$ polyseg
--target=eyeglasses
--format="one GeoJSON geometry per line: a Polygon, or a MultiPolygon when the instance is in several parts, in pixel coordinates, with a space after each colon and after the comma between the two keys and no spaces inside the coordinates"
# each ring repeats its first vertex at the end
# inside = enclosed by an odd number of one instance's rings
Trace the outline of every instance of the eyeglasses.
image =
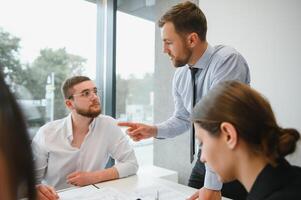
{"type": "Polygon", "coordinates": [[[91,97],[93,94],[97,96],[100,96],[101,92],[99,89],[95,88],[91,89],[87,89],[79,93],[75,94],[69,96],[68,99],[70,99],[76,96],[79,96],[87,98],[91,98],[91,97]]]}

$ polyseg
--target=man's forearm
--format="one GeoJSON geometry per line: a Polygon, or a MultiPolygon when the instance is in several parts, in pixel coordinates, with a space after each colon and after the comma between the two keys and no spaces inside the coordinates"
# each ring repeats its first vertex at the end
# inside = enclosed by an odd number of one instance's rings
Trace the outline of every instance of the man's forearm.
{"type": "Polygon", "coordinates": [[[94,172],[95,178],[95,183],[101,182],[109,180],[111,180],[119,178],[119,174],[116,168],[114,167],[113,167],[99,171],[94,172]]]}
{"type": "Polygon", "coordinates": [[[173,116],[167,120],[159,124],[154,125],[157,127],[157,136],[155,137],[162,138],[172,138],[183,133],[188,130],[189,130],[190,126],[191,123],[187,120],[184,120],[173,116]]]}

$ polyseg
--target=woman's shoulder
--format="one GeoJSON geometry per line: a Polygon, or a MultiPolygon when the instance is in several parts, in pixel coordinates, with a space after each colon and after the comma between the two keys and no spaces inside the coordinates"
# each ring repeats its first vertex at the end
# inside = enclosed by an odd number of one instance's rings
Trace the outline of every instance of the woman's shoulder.
{"type": "Polygon", "coordinates": [[[281,200],[285,199],[294,200],[300,200],[301,198],[301,167],[297,166],[293,166],[289,164],[286,165],[285,172],[282,172],[288,175],[287,176],[287,181],[285,181],[285,184],[268,197],[267,200],[281,200]]]}

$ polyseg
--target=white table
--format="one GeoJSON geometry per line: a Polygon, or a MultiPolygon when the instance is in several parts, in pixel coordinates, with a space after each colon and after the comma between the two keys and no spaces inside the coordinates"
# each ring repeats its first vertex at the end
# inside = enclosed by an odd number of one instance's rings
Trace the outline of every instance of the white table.
{"type": "Polygon", "coordinates": [[[120,191],[131,191],[137,188],[140,188],[155,185],[163,185],[169,187],[182,193],[188,196],[192,195],[193,194],[197,191],[196,189],[170,181],[159,178],[146,177],[144,176],[134,175],[136,176],[132,176],[125,178],[96,184],[96,186],[101,187],[109,186],[117,189],[120,191]]]}
{"type": "MultiPolygon", "coordinates": [[[[113,188],[120,192],[124,193],[133,192],[133,191],[139,189],[137,188],[142,188],[156,186],[162,186],[167,187],[176,191],[182,194],[186,197],[188,197],[196,192],[197,190],[193,188],[183,185],[167,180],[165,180],[160,178],[148,177],[144,176],[137,174],[139,175],[132,176],[125,178],[109,181],[96,184],[97,187],[102,188],[113,188]]],[[[70,194],[74,191],[74,193],[79,192],[75,188],[71,188],[69,189],[61,191],[66,193],[66,192],[70,194]]],[[[97,190],[98,189],[93,186],[88,186],[87,189],[89,190],[93,189],[97,190]]],[[[81,190],[79,194],[81,194],[86,190],[81,190]]],[[[227,198],[223,198],[223,200],[228,200],[227,198]]]]}
{"type": "Polygon", "coordinates": [[[104,182],[97,184],[94,186],[92,185],[80,188],[75,187],[60,191],[59,195],[62,200],[78,200],[76,199],[82,200],[86,199],[93,200],[107,199],[112,200],[125,200],[123,199],[130,200],[142,199],[145,200],[155,200],[156,192],[160,191],[160,196],[159,200],[173,199],[182,200],[187,198],[196,192],[198,190],[171,181],[159,178],[153,177],[148,177],[144,176],[137,174],[139,175],[132,176],[125,178],[104,182]],[[125,194],[124,198],[121,197],[125,194]]]}
{"type": "Polygon", "coordinates": [[[176,171],[164,168],[152,165],[146,165],[144,166],[140,166],[138,172],[137,171],[137,176],[142,177],[150,177],[159,178],[175,182],[176,183],[178,183],[178,172],[176,171]]]}
{"type": "MultiPolygon", "coordinates": [[[[137,175],[125,178],[101,183],[95,185],[99,187],[109,186],[113,187],[121,191],[130,191],[136,188],[154,185],[158,184],[163,185],[178,191],[184,194],[188,197],[195,193],[198,189],[193,188],[167,180],[160,178],[155,178],[143,176],[140,176],[139,173],[137,175]]],[[[230,199],[223,197],[222,200],[230,200],[230,199]]]]}

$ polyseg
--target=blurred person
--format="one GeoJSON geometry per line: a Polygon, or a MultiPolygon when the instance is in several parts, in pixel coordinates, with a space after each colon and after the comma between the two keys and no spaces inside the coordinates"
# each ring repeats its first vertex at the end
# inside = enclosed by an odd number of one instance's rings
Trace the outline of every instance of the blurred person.
{"type": "Polygon", "coordinates": [[[34,177],[34,169],[33,160],[27,128],[21,111],[14,97],[5,82],[2,72],[3,67],[0,62],[0,200],[16,200],[25,197],[29,200],[35,200],[36,198],[35,182],[34,177]]]}
{"type": "MultiPolygon", "coordinates": [[[[241,54],[232,47],[222,45],[212,46],[206,41],[207,27],[207,21],[205,16],[198,6],[191,2],[187,1],[174,6],[163,15],[159,21],[159,25],[163,42],[163,51],[169,56],[172,63],[176,69],[173,79],[172,92],[175,106],[175,110],[172,116],[162,123],[154,125],[148,125],[140,123],[132,123],[128,122],[118,123],[122,126],[128,126],[128,135],[135,141],[151,137],[160,138],[170,138],[175,137],[188,131],[193,132],[193,127],[189,119],[194,104],[203,98],[211,88],[220,82],[226,80],[237,80],[249,84],[250,82],[250,74],[248,64],[241,54]]],[[[218,180],[214,171],[209,168],[199,161],[200,150],[197,155],[197,160],[190,176],[188,185],[197,189],[201,188],[201,192],[198,192],[189,199],[196,199],[200,193],[202,200],[217,200],[221,198],[220,190],[222,189],[222,195],[236,200],[241,199],[245,199],[246,192],[241,184],[236,181],[223,185],[218,180]]],[[[191,143],[194,143],[194,136],[191,136],[191,143]]],[[[191,144],[191,151],[194,151],[194,144],[191,144]]]]}
{"type": "Polygon", "coordinates": [[[294,200],[301,200],[301,167],[292,166],[286,161],[285,156],[294,152],[296,147],[296,144],[300,137],[300,133],[296,129],[290,128],[282,128],[277,123],[270,104],[263,96],[249,86],[236,81],[227,81],[218,85],[209,92],[195,107],[192,114],[192,119],[195,124],[197,137],[202,144],[201,162],[207,162],[219,176],[219,179],[223,182],[228,182],[236,179],[240,181],[248,192],[247,200],[281,200],[285,199],[294,200]]]}
{"type": "Polygon", "coordinates": [[[75,76],[66,80],[62,86],[62,92],[65,100],[65,104],[71,113],[65,118],[50,122],[40,128],[33,140],[32,144],[36,166],[37,179],[39,184],[37,187],[39,198],[49,200],[58,198],[56,191],[62,189],[72,186],[83,186],[100,182],[134,175],[138,171],[138,166],[135,154],[126,136],[117,125],[117,123],[113,118],[100,114],[101,110],[99,92],[94,83],[88,77],[82,76],[75,76]],[[117,163],[112,167],[104,169],[110,157],[114,158],[117,163]]]}

